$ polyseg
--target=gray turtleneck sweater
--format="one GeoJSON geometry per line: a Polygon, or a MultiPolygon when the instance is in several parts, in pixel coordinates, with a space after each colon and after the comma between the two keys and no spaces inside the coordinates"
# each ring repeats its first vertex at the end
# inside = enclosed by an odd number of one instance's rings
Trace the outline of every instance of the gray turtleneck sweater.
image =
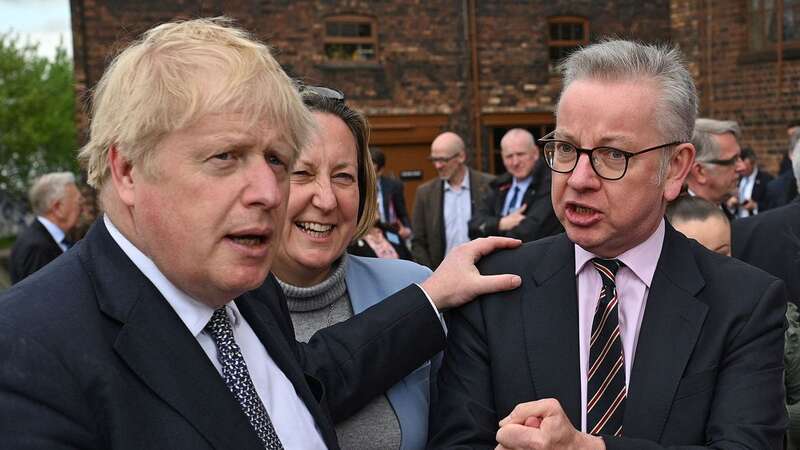
{"type": "MultiPolygon", "coordinates": [[[[294,326],[296,338],[305,343],[316,331],[352,317],[353,313],[345,281],[345,269],[347,262],[347,254],[335,262],[330,276],[319,284],[308,287],[295,286],[277,279],[286,296],[291,318],[294,326]]],[[[401,440],[401,434],[399,422],[394,411],[385,395],[379,395],[353,416],[335,426],[341,449],[399,449],[401,440]]]]}

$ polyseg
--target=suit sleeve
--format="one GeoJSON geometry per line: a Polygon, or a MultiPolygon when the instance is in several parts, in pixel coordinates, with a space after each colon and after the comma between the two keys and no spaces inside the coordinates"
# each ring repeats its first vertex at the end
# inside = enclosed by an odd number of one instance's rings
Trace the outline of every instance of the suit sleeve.
{"type": "MultiPolygon", "coordinates": [[[[621,437],[603,437],[608,450],[709,449],[782,449],[784,436],[788,422],[785,404],[783,353],[784,355],[784,313],[786,309],[786,296],[783,282],[776,280],[767,289],[755,306],[746,322],[729,339],[726,354],[721,358],[712,407],[706,425],[707,446],[681,446],[665,447],[651,441],[621,437]]],[[[680,414],[679,410],[671,414],[680,414]]]]}
{"type": "Polygon", "coordinates": [[[0,406],[0,438],[3,448],[16,449],[90,449],[99,448],[93,437],[97,435],[93,425],[94,421],[87,407],[87,400],[78,395],[82,390],[74,378],[60,362],[59,358],[19,330],[5,324],[0,324],[0,406]]]}
{"type": "Polygon", "coordinates": [[[480,304],[477,300],[461,308],[449,311],[448,324],[448,344],[438,375],[435,400],[432,405],[429,422],[429,448],[480,448],[493,449],[497,444],[495,438],[498,427],[497,413],[495,409],[485,325],[480,309],[480,304]]]}
{"type": "Polygon", "coordinates": [[[500,216],[494,212],[493,206],[497,200],[498,191],[495,189],[488,188],[477,205],[468,223],[468,231],[470,239],[474,239],[482,237],[504,235],[498,230],[499,226],[500,216]]]}
{"type": "Polygon", "coordinates": [[[412,254],[415,261],[420,264],[428,267],[434,269],[429,251],[428,234],[425,223],[428,212],[425,207],[424,194],[423,190],[418,190],[415,197],[412,228],[413,232],[412,239],[412,254]]]}
{"type": "Polygon", "coordinates": [[[300,361],[305,373],[312,376],[321,382],[325,390],[325,401],[335,422],[345,419],[362,408],[367,403],[403,378],[443,349],[445,342],[444,331],[435,312],[420,287],[411,285],[353,317],[319,331],[305,344],[298,344],[300,361]]]}
{"type": "Polygon", "coordinates": [[[15,279],[11,281],[15,283],[31,275],[52,261],[60,255],[53,252],[54,251],[46,246],[35,243],[20,249],[19,254],[15,255],[17,260],[16,264],[16,270],[12,270],[12,274],[15,279]]]}

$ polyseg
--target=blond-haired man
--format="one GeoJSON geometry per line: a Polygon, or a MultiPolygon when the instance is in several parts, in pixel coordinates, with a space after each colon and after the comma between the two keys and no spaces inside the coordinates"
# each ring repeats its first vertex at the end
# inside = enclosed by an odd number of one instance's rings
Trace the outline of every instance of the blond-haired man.
{"type": "MultiPolygon", "coordinates": [[[[338,448],[329,410],[344,418],[443,348],[444,334],[435,309],[454,306],[487,287],[514,287],[514,278],[483,279],[473,266],[460,292],[446,289],[464,266],[438,272],[419,286],[410,286],[345,327],[321,331],[307,346],[296,343],[286,304],[273,277],[268,277],[276,240],[284,223],[289,171],[309,129],[309,116],[294,86],[265,47],[222,19],[164,24],[151,30],[114,60],[96,88],[90,141],[79,154],[87,169],[89,183],[98,188],[105,213],[73,251],[41,271],[34,282],[23,281],[0,298],[0,440],[5,448],[174,449],[338,448]]],[[[491,241],[463,248],[456,259],[470,263],[494,246],[491,241]]]]}

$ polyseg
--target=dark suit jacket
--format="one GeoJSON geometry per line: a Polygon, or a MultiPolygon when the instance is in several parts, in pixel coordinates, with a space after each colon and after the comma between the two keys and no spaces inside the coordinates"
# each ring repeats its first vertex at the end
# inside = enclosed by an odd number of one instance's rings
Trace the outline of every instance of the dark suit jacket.
{"type": "Polygon", "coordinates": [[[770,209],[769,201],[767,199],[767,187],[769,182],[773,180],[773,176],[763,170],[759,169],[755,179],[750,198],[758,204],[758,212],[760,213],[770,209]]]}
{"type": "Polygon", "coordinates": [[[766,202],[769,209],[782,206],[792,201],[798,196],[797,181],[791,169],[782,173],[767,184],[766,202]]]}
{"type": "Polygon", "coordinates": [[[469,235],[471,239],[489,236],[505,236],[519,239],[526,242],[535,240],[561,232],[563,228],[554,213],[551,198],[551,183],[550,170],[541,158],[535,166],[533,172],[533,180],[526,190],[521,203],[527,205],[522,222],[511,230],[502,231],[498,229],[506,197],[512,184],[512,176],[507,173],[497,178],[490,184],[490,188],[479,203],[469,223],[469,235]]]}
{"type": "MultiPolygon", "coordinates": [[[[718,449],[780,449],[787,423],[783,387],[783,346],[785,295],[783,282],[735,259],[715,254],[667,227],[665,241],[650,288],[631,373],[623,427],[624,438],[604,438],[608,449],[657,449],[666,446],[712,446],[718,449]]],[[[482,273],[516,273],[523,277],[522,286],[509,294],[485,296],[452,313],[449,324],[448,344],[438,382],[439,400],[431,412],[431,448],[494,448],[498,422],[519,403],[548,398],[557,399],[577,429],[581,422],[577,293],[573,245],[564,234],[522,245],[519,249],[489,255],[482,264],[482,273]]]]}
{"type": "MultiPolygon", "coordinates": [[[[114,242],[101,221],[96,223],[85,239],[64,256],[0,296],[0,440],[4,449],[264,449],[238,404],[205,353],[163,297],[114,242]]],[[[444,347],[442,328],[428,301],[417,287],[408,288],[350,320],[317,333],[308,344],[297,344],[282,291],[271,276],[260,289],[241,295],[236,304],[269,353],[293,385],[297,393],[315,419],[323,439],[330,448],[338,448],[332,421],[346,418],[444,347]]]]}
{"type": "MultiPolygon", "coordinates": [[[[444,258],[446,245],[444,222],[444,182],[438,177],[417,187],[414,206],[412,226],[413,233],[412,240],[412,253],[416,262],[435,270],[444,258]]],[[[478,203],[486,191],[494,176],[468,168],[469,172],[471,206],[473,213],[476,209],[478,203]]]]}
{"type": "Polygon", "coordinates": [[[388,221],[391,216],[390,211],[390,206],[394,208],[395,214],[398,220],[406,227],[410,227],[410,221],[405,203],[403,182],[384,176],[377,178],[381,188],[384,216],[388,221]]]}
{"type": "Polygon", "coordinates": [[[22,232],[17,238],[12,248],[9,262],[11,279],[12,283],[17,283],[38,270],[61,255],[63,251],[44,226],[38,219],[34,219],[33,223],[22,232]]]}
{"type": "Polygon", "coordinates": [[[732,252],[733,256],[764,270],[786,282],[792,302],[800,302],[800,200],[796,200],[789,204],[751,217],[736,220],[732,224],[732,252]]]}

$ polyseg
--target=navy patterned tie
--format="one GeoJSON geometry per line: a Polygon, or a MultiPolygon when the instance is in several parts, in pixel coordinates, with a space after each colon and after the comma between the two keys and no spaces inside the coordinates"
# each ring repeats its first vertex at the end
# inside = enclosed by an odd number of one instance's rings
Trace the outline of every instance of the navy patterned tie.
{"type": "Polygon", "coordinates": [[[211,336],[218,350],[218,359],[222,367],[222,373],[225,383],[241,406],[250,423],[263,443],[265,448],[271,450],[284,449],[278,437],[263,403],[259,397],[256,391],[240,349],[234,338],[232,328],[224,306],[214,311],[211,319],[205,328],[211,336]]]}
{"type": "Polygon", "coordinates": [[[599,302],[593,319],[590,346],[589,368],[587,374],[587,430],[594,435],[610,435],[621,436],[627,392],[625,381],[625,369],[622,342],[620,334],[618,314],[618,301],[615,283],[615,275],[621,265],[620,261],[595,258],[591,262],[601,275],[602,285],[599,302]]]}
{"type": "Polygon", "coordinates": [[[507,208],[503,215],[505,216],[511,214],[514,210],[517,202],[517,198],[519,193],[519,186],[515,186],[513,191],[512,196],[509,203],[507,208]]]}

